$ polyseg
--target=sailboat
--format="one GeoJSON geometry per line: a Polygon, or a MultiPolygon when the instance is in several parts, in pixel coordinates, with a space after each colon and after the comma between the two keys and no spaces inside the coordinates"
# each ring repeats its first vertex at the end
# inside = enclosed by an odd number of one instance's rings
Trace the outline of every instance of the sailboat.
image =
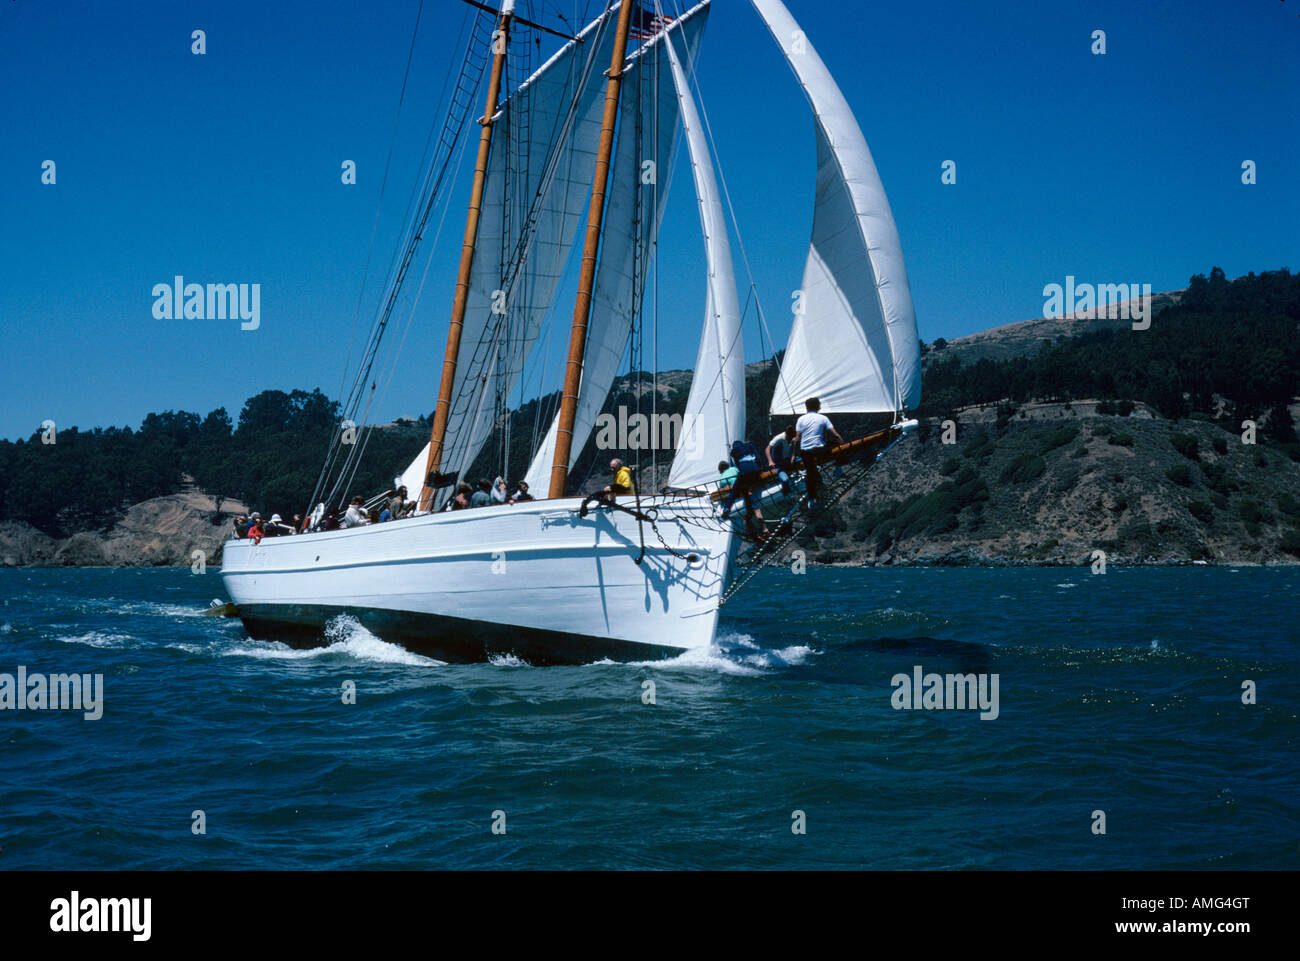
{"type": "MultiPolygon", "coordinates": [[[[234,539],[224,545],[223,582],[250,636],[307,645],[320,644],[332,619],[349,615],[378,637],[440,659],[465,662],[509,654],[533,664],[659,659],[712,646],[722,605],[759,570],[774,561],[807,510],[802,485],[787,499],[771,470],[750,482],[763,503],[779,503],[783,535],[750,545],[743,522],[723,514],[716,464],[745,432],[745,378],[740,303],[722,191],[692,82],[711,5],[705,0],[671,18],[630,0],[611,4],[502,99],[511,31],[543,29],[505,0],[492,15],[491,60],[468,215],[430,441],[396,480],[418,496],[418,511],[397,521],[260,540],[234,539]],[[686,142],[703,240],[706,308],[682,429],[667,481],[658,488],[590,504],[570,489],[570,474],[616,379],[639,309],[668,190],[645,176],[647,156],[668,171],[680,139],[686,142]],[[500,398],[513,391],[558,295],[566,261],[579,248],[581,259],[559,409],[536,445],[526,480],[544,499],[447,511],[456,486],[498,422],[500,398]]],[[[831,486],[841,494],[914,425],[906,413],[920,402],[920,355],[914,311],[896,226],[871,154],[849,105],[804,33],[780,0],[751,0],[805,92],[814,118],[817,173],[812,235],[801,283],[802,307],[793,324],[770,409],[774,415],[798,416],[807,397],[820,397],[822,413],[887,414],[889,426],[825,452],[824,460],[842,465],[831,486]]]]}

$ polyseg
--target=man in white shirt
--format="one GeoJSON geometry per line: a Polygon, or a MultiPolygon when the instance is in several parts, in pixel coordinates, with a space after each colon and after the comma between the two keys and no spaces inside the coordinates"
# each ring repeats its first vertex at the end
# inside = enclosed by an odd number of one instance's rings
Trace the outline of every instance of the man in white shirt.
{"type": "Polygon", "coordinates": [[[798,419],[795,426],[797,442],[805,466],[809,511],[816,510],[816,501],[821,489],[821,480],[815,462],[829,451],[828,440],[839,446],[844,442],[827,417],[820,413],[820,401],[815,396],[805,401],[807,412],[798,419]]]}
{"type": "Polygon", "coordinates": [[[364,509],[364,500],[359,496],[355,496],[345,514],[342,524],[343,527],[348,528],[362,526],[369,523],[369,518],[364,509]]]}
{"type": "Polygon", "coordinates": [[[766,450],[766,455],[770,464],[777,469],[777,473],[783,492],[788,495],[792,493],[792,489],[788,473],[792,468],[797,446],[796,442],[797,432],[795,425],[790,424],[779,434],[772,438],[766,450]]]}

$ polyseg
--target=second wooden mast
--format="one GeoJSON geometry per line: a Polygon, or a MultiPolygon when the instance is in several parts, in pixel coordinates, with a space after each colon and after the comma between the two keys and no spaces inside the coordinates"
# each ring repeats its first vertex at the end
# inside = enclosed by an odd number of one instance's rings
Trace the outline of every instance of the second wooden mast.
{"type": "Polygon", "coordinates": [[[493,35],[494,54],[480,139],[449,330],[423,485],[419,499],[419,511],[431,510],[433,494],[428,478],[440,469],[449,418],[467,302],[493,132],[494,117],[497,113],[509,35],[515,0],[503,0],[500,10],[498,26],[493,35]]]}
{"type": "Polygon", "coordinates": [[[548,495],[551,499],[564,497],[569,466],[590,315],[605,203],[626,51],[635,0],[622,0],[608,78],[606,97],[588,217],[578,290],[573,317],[568,358],[558,420],[554,456],[548,495]]]}

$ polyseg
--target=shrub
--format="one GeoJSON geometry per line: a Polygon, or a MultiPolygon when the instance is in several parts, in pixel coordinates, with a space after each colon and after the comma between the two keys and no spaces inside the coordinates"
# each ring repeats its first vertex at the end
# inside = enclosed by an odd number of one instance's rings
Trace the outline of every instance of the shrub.
{"type": "Polygon", "coordinates": [[[1045,439],[1042,453],[1046,453],[1063,446],[1074,440],[1079,435],[1079,427],[1075,425],[1065,425],[1049,433],[1045,439]]]}
{"type": "Polygon", "coordinates": [[[1204,501],[1191,501],[1188,505],[1189,512],[1199,521],[1205,524],[1209,524],[1213,522],[1213,509],[1210,504],[1204,501]]]}
{"type": "Polygon", "coordinates": [[[941,475],[946,476],[953,474],[960,468],[960,461],[954,457],[948,457],[945,461],[940,470],[941,475]]]}
{"type": "Polygon", "coordinates": [[[1191,460],[1199,460],[1198,440],[1193,434],[1177,433],[1170,436],[1171,445],[1182,455],[1191,460]]]}
{"type": "Polygon", "coordinates": [[[1129,400],[1120,400],[1116,406],[1116,413],[1122,417],[1128,417],[1134,409],[1135,405],[1133,401],[1129,400]]]}
{"type": "Polygon", "coordinates": [[[1220,437],[1215,437],[1212,442],[1213,447],[1216,452],[1221,455],[1226,455],[1228,450],[1226,438],[1220,437]]]}
{"type": "Polygon", "coordinates": [[[1294,556],[1300,557],[1300,528],[1293,528],[1284,532],[1279,542],[1279,547],[1285,552],[1294,556]]]}
{"type": "Polygon", "coordinates": [[[1272,516],[1255,501],[1251,499],[1242,499],[1236,503],[1234,510],[1237,516],[1249,525],[1263,523],[1271,520],[1272,516]]]}
{"type": "Polygon", "coordinates": [[[1108,443],[1112,445],[1126,447],[1132,447],[1134,442],[1132,436],[1126,433],[1117,433],[1108,438],[1108,443]]]}
{"type": "Polygon", "coordinates": [[[1042,474],[1045,468],[1045,460],[1041,456],[1033,454],[1022,454],[1015,458],[1003,472],[1000,478],[1002,482],[1017,484],[1032,481],[1042,474]]]}
{"type": "Polygon", "coordinates": [[[1169,480],[1181,486],[1187,487],[1191,485],[1191,474],[1189,466],[1183,463],[1178,463],[1169,468],[1166,473],[1169,480]]]}

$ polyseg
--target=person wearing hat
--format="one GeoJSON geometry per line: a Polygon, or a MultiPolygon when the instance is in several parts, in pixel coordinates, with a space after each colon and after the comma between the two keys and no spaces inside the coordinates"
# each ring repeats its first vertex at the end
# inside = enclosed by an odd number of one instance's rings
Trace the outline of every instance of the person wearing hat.
{"type": "Polygon", "coordinates": [[[249,517],[248,523],[245,528],[245,537],[251,536],[251,530],[255,525],[261,528],[261,517],[260,513],[255,511],[249,517]]]}
{"type": "Polygon", "coordinates": [[[296,532],[294,528],[283,523],[281,516],[277,513],[272,516],[269,525],[266,526],[266,536],[288,536],[296,532]]]}

